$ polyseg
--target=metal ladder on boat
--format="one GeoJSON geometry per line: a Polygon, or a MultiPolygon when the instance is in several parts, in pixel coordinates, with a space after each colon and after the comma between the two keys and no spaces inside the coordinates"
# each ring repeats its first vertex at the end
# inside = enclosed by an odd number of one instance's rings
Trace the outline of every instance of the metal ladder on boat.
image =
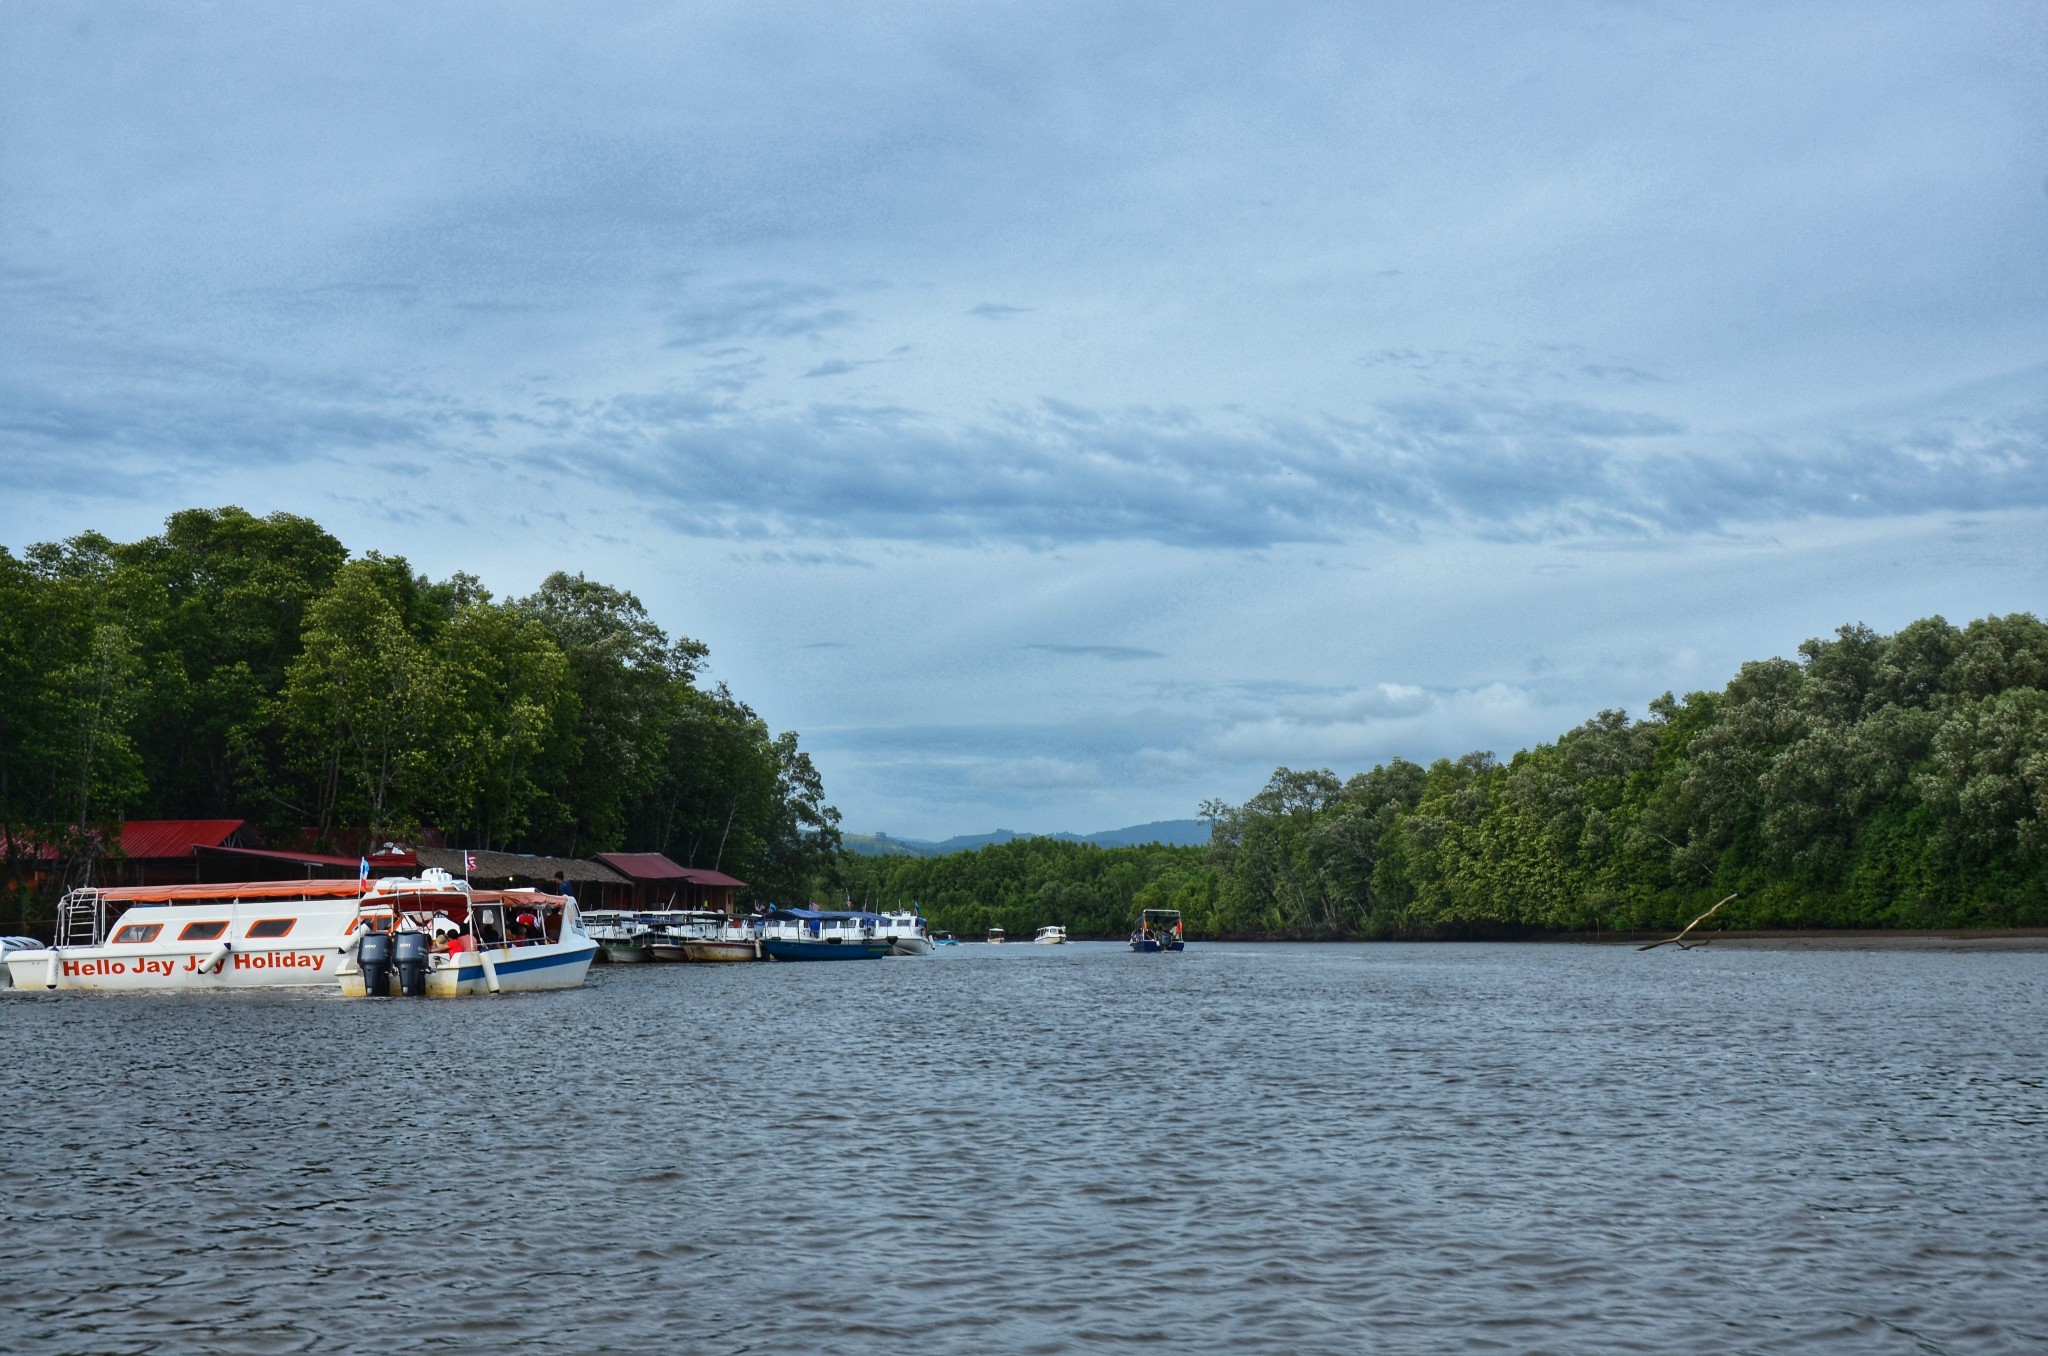
{"type": "Polygon", "coordinates": [[[102,891],[92,887],[80,887],[69,892],[60,900],[54,945],[59,949],[74,946],[99,946],[105,941],[106,918],[105,901],[102,891]]]}

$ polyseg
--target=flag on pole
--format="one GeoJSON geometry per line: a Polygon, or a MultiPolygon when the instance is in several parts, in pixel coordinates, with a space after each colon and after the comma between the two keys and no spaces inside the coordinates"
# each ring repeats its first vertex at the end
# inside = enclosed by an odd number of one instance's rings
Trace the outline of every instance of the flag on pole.
{"type": "Polygon", "coordinates": [[[476,868],[476,859],[474,853],[465,851],[464,858],[465,880],[476,868]]]}
{"type": "Polygon", "coordinates": [[[369,880],[370,868],[366,855],[360,859],[359,866],[359,881],[365,881],[369,880]]]}

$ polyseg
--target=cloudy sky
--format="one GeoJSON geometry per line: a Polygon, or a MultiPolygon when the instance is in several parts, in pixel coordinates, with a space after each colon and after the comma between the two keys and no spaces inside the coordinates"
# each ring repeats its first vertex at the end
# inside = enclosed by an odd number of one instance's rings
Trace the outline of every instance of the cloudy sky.
{"type": "Polygon", "coordinates": [[[850,829],[930,836],[995,828],[1098,830],[1246,797],[1278,763],[1339,769],[1536,743],[1605,708],[1724,682],[1736,666],[1846,624],[2043,609],[2048,572],[2048,6],[2033,4],[1297,3],[423,4],[0,4],[0,541],[15,547],[89,528],[139,537],[179,506],[233,504],[314,515],[346,540],[520,594],[557,568],[632,587],[667,628],[710,643],[714,673],[815,752],[850,829]]]}

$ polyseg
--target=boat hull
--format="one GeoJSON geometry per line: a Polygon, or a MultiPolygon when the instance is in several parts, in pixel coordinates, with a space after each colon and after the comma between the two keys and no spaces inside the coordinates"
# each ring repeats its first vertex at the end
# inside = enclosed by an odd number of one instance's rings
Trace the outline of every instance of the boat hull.
{"type": "Polygon", "coordinates": [[[686,960],[693,963],[718,963],[751,962],[763,959],[760,943],[750,940],[707,940],[688,941],[683,947],[686,960]]]}
{"type": "MultiPolygon", "coordinates": [[[[499,984],[498,993],[529,992],[582,987],[598,945],[586,940],[531,947],[496,948],[491,953],[499,984]]],[[[490,994],[489,977],[479,956],[466,952],[457,962],[430,969],[426,980],[426,997],[454,997],[490,994]]],[[[343,995],[354,999],[369,996],[361,970],[353,968],[337,977],[343,995]]],[[[389,995],[397,994],[397,976],[394,966],[386,988],[389,995]]]]}
{"type": "Polygon", "coordinates": [[[644,945],[627,942],[605,942],[600,944],[602,960],[611,963],[636,964],[649,962],[652,958],[650,950],[644,945]]]}
{"type": "Polygon", "coordinates": [[[1163,942],[1150,938],[1133,938],[1130,943],[1130,948],[1133,952],[1146,953],[1175,952],[1183,951],[1185,946],[1183,941],[1175,940],[1163,942]]]}
{"type": "Polygon", "coordinates": [[[116,991],[151,991],[332,985],[342,954],[338,946],[261,949],[242,947],[233,950],[215,969],[204,969],[215,947],[141,954],[135,947],[79,946],[57,950],[54,971],[49,950],[12,952],[7,958],[7,970],[15,987],[25,990],[58,989],[116,991]]]}
{"type": "Polygon", "coordinates": [[[778,961],[829,961],[879,959],[890,954],[891,946],[886,942],[801,941],[766,937],[762,944],[766,957],[778,961]]]}
{"type": "Polygon", "coordinates": [[[932,941],[924,937],[897,937],[890,940],[891,954],[899,956],[928,956],[934,954],[936,948],[932,941]]]}

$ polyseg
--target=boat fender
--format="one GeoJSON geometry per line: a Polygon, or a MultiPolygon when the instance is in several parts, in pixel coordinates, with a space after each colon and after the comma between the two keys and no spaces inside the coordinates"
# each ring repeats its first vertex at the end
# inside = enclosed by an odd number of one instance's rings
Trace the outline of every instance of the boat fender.
{"type": "Polygon", "coordinates": [[[490,949],[480,949],[478,953],[485,977],[487,990],[493,994],[501,992],[500,982],[495,962],[490,949]]]}
{"type": "Polygon", "coordinates": [[[54,990],[58,987],[61,971],[59,949],[53,946],[49,951],[46,964],[45,983],[47,989],[54,990]]]}
{"type": "Polygon", "coordinates": [[[225,963],[231,952],[231,944],[223,940],[197,967],[198,973],[211,975],[218,972],[225,963]]]}

